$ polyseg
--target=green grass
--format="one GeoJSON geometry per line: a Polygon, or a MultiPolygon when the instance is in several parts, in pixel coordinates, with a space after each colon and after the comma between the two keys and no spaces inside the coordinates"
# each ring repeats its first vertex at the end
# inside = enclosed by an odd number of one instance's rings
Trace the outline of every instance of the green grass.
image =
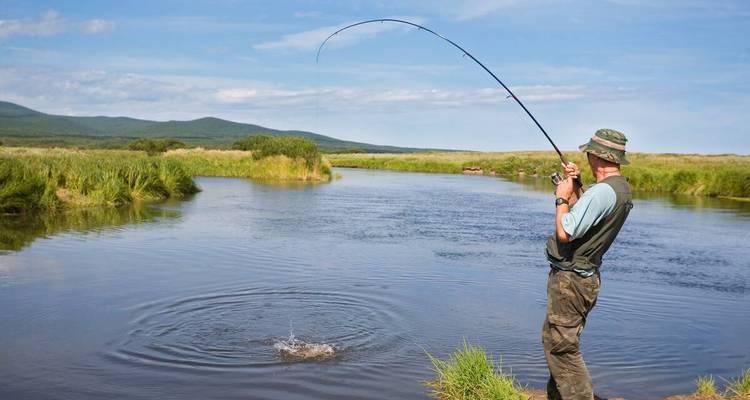
{"type": "Polygon", "coordinates": [[[178,162],[169,159],[148,157],[140,153],[117,151],[103,151],[87,152],[56,150],[3,149],[0,153],[0,213],[20,213],[37,210],[55,210],[65,207],[118,206],[140,200],[148,201],[182,197],[200,190],[178,162]]]}
{"type": "Polygon", "coordinates": [[[440,400],[527,400],[528,398],[512,377],[502,372],[501,368],[495,364],[482,348],[464,342],[462,347],[456,350],[447,361],[440,360],[428,354],[437,375],[436,379],[425,383],[427,387],[431,389],[431,396],[440,400]]]}
{"type": "MultiPolygon", "coordinates": [[[[629,178],[633,190],[639,192],[666,193],[716,197],[739,198],[750,198],[750,156],[724,155],[628,154],[631,164],[623,167],[623,174],[629,178]]],[[[332,154],[327,156],[333,166],[392,170],[399,171],[442,173],[461,173],[467,168],[479,168],[486,175],[516,176],[521,175],[545,177],[560,168],[560,162],[554,152],[475,153],[461,152],[456,153],[392,154],[332,154]]],[[[581,167],[584,182],[590,184],[593,180],[583,154],[574,152],[565,155],[581,167]]]]}
{"type": "Polygon", "coordinates": [[[695,395],[703,397],[714,397],[718,396],[714,377],[709,375],[700,377],[696,380],[696,388],[695,395]]]}
{"type": "Polygon", "coordinates": [[[104,206],[119,206],[137,201],[155,201],[173,198],[181,198],[199,190],[193,180],[193,176],[217,176],[242,177],[273,181],[327,181],[331,179],[330,165],[321,157],[311,165],[302,157],[292,158],[282,155],[253,157],[251,152],[192,149],[173,150],[159,156],[149,156],[139,151],[101,150],[85,150],[8,148],[4,147],[0,149],[0,213],[22,213],[40,210],[58,210],[64,208],[104,206]]]}
{"type": "Polygon", "coordinates": [[[726,390],[726,396],[731,398],[750,397],[750,368],[745,370],[744,370],[738,378],[729,381],[726,390]]]}
{"type": "Polygon", "coordinates": [[[305,159],[301,157],[294,158],[283,155],[267,155],[262,158],[253,157],[252,152],[233,150],[235,151],[193,149],[182,149],[165,152],[164,158],[177,160],[191,176],[209,176],[242,177],[271,181],[302,181],[315,182],[331,180],[332,174],[329,162],[324,159],[320,158],[311,164],[305,159]]]}

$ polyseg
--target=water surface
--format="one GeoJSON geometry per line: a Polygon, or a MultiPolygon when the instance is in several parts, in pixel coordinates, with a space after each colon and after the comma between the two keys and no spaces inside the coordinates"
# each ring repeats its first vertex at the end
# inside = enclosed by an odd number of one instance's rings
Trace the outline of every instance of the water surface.
{"type": "MultiPolygon", "coordinates": [[[[545,307],[546,265],[541,251],[553,221],[552,195],[528,186],[489,177],[341,170],[345,179],[322,185],[279,187],[238,179],[200,178],[202,192],[186,202],[161,205],[137,212],[122,210],[107,217],[62,217],[64,222],[2,222],[0,238],[20,238],[0,254],[0,399],[424,399],[427,393],[419,382],[433,377],[424,350],[444,358],[465,339],[483,346],[527,385],[542,388],[547,378],[539,335],[545,307]],[[338,355],[330,360],[294,363],[280,358],[272,345],[292,332],[304,340],[335,345],[338,355]]],[[[691,391],[695,376],[709,374],[730,378],[750,365],[750,251],[747,246],[750,216],[742,204],[723,203],[710,206],[658,197],[637,200],[628,222],[604,261],[602,294],[583,335],[583,350],[598,392],[638,400],[691,391]]]]}

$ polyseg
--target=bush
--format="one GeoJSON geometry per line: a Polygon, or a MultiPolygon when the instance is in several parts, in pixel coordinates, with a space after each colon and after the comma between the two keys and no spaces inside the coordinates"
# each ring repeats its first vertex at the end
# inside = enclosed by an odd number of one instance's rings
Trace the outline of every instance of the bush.
{"type": "Polygon", "coordinates": [[[264,158],[279,155],[283,155],[295,159],[300,158],[304,159],[307,166],[312,167],[321,162],[321,155],[318,146],[311,140],[301,137],[292,136],[274,137],[262,135],[253,135],[232,144],[233,149],[237,150],[252,151],[254,159],[258,160],[264,158]]]}
{"type": "Polygon", "coordinates": [[[143,138],[129,143],[128,148],[135,151],[144,151],[149,155],[154,155],[165,152],[169,150],[177,149],[186,147],[185,143],[174,139],[153,139],[143,138]]]}

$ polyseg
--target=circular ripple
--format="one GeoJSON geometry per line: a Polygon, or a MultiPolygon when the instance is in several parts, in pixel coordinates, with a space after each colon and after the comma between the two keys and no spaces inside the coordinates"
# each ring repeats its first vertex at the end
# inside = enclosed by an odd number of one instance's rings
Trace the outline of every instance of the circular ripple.
{"type": "Polygon", "coordinates": [[[336,291],[314,291],[291,287],[272,290],[256,288],[209,294],[149,305],[141,308],[142,316],[133,322],[133,327],[122,342],[113,344],[113,349],[105,354],[107,358],[119,362],[166,367],[219,369],[261,367],[275,365],[282,362],[273,346],[278,340],[288,338],[291,329],[297,338],[317,343],[325,343],[335,346],[338,359],[373,358],[382,353],[397,351],[406,341],[402,322],[392,303],[381,296],[363,292],[351,293],[336,291]]]}

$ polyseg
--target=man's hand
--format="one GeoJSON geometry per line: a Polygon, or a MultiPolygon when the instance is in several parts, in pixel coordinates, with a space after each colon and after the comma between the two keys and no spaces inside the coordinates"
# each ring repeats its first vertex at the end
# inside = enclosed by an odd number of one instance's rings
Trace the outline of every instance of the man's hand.
{"type": "Polygon", "coordinates": [[[568,177],[557,185],[555,193],[557,198],[563,198],[570,201],[574,192],[574,183],[572,178],[568,177]]]}
{"type": "Polygon", "coordinates": [[[574,179],[578,179],[580,176],[580,170],[578,166],[574,163],[571,162],[566,165],[567,164],[561,164],[563,168],[563,170],[566,176],[574,179]]]}

